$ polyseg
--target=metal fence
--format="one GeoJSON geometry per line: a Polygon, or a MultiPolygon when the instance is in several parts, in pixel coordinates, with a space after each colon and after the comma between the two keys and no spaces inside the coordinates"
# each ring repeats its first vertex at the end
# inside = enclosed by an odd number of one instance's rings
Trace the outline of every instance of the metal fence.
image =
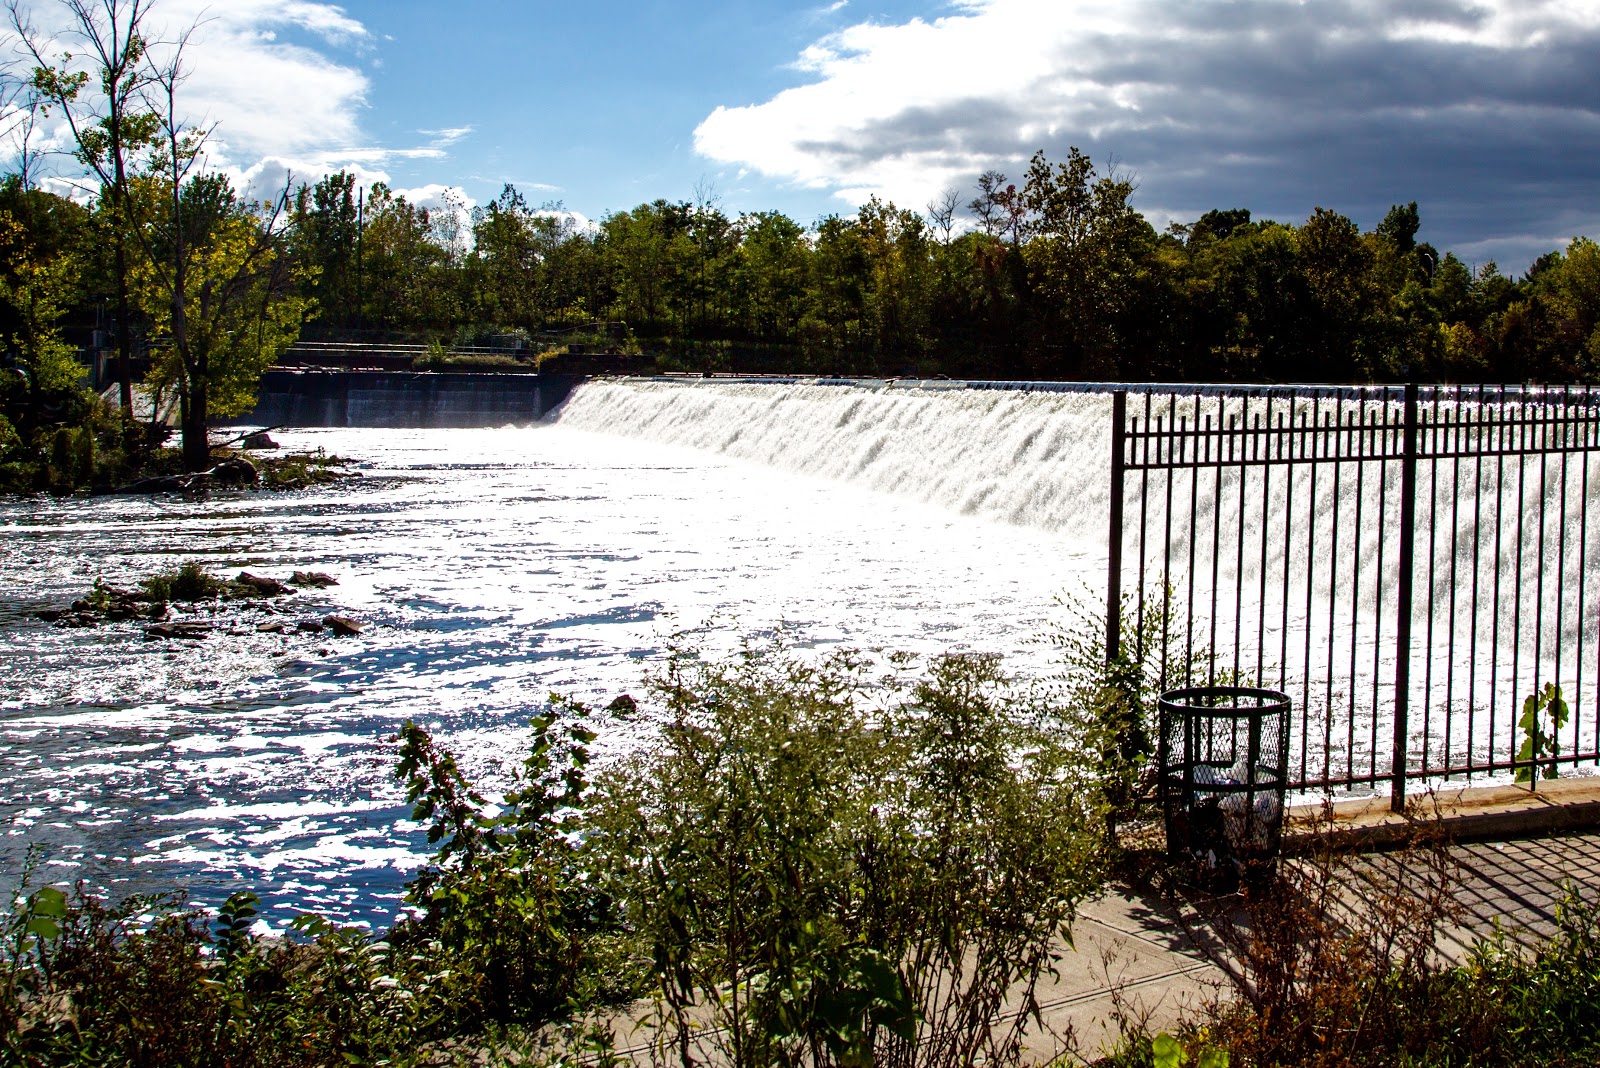
{"type": "Polygon", "coordinates": [[[1539,774],[1563,765],[1600,761],[1600,610],[1595,601],[1600,515],[1591,523],[1591,492],[1600,496],[1600,398],[1586,390],[1496,390],[1403,387],[1117,392],[1113,396],[1107,648],[1141,658],[1164,688],[1232,682],[1284,689],[1296,702],[1289,765],[1290,790],[1389,789],[1398,808],[1409,781],[1514,772],[1539,774]],[[1537,719],[1547,737],[1529,746],[1523,699],[1550,682],[1560,687],[1571,716],[1556,729],[1545,714],[1537,719]]]}

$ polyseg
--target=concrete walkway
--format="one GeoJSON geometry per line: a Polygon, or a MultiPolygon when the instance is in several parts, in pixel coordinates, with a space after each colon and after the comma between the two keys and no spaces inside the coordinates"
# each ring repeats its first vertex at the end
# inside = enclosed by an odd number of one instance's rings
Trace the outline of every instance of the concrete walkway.
{"type": "MultiPolygon", "coordinates": [[[[1555,933],[1558,907],[1569,893],[1600,901],[1600,776],[1541,782],[1534,791],[1525,786],[1454,788],[1416,799],[1409,817],[1391,814],[1387,797],[1334,804],[1331,825],[1322,827],[1338,844],[1362,852],[1346,873],[1346,894],[1362,894],[1367,877],[1403,886],[1399,855],[1384,849],[1399,843],[1420,822],[1437,825],[1448,837],[1455,878],[1452,889],[1460,920],[1442,930],[1439,950],[1447,960],[1462,960],[1474,942],[1491,935],[1498,925],[1515,942],[1532,946],[1555,933]]],[[[1041,1061],[1066,1052],[1089,1060],[1116,1040],[1120,1021],[1141,1021],[1157,1029],[1170,1027],[1209,998],[1228,996],[1227,980],[1185,932],[1205,929],[1197,914],[1189,913],[1187,929],[1171,907],[1157,899],[1120,889],[1087,906],[1074,930],[1075,949],[1063,950],[1059,979],[1040,993],[1046,1027],[1033,1041],[1031,1052],[1041,1061]]],[[[1292,811],[1288,852],[1306,852],[1310,826],[1324,817],[1320,806],[1292,811]]]]}

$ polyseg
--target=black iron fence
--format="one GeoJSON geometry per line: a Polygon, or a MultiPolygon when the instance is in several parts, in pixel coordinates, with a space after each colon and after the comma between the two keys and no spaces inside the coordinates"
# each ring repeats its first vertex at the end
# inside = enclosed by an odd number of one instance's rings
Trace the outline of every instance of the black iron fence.
{"type": "Polygon", "coordinates": [[[1600,607],[1596,601],[1600,516],[1590,522],[1591,492],[1600,496],[1600,397],[1587,390],[1494,390],[1403,387],[1121,392],[1114,393],[1107,649],[1140,657],[1167,688],[1226,683],[1275,687],[1296,701],[1288,770],[1291,791],[1388,787],[1398,807],[1410,781],[1508,772],[1535,779],[1577,762],[1600,763],[1600,607]],[[1555,704],[1524,707],[1529,694],[1558,686],[1567,716],[1555,704]]]}

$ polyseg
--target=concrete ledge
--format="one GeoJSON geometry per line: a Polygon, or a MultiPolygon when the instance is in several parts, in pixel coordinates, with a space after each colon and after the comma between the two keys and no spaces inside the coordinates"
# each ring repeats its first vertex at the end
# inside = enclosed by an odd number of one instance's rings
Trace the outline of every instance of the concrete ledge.
{"type": "Polygon", "coordinates": [[[1307,805],[1290,808],[1283,840],[1283,853],[1290,855],[1312,852],[1319,844],[1336,848],[1379,849],[1398,847],[1434,826],[1453,841],[1511,838],[1600,827],[1600,777],[1583,777],[1539,781],[1533,788],[1526,784],[1479,787],[1452,787],[1414,798],[1404,814],[1390,812],[1388,798],[1380,797],[1333,803],[1330,823],[1326,821],[1323,806],[1307,805]]]}

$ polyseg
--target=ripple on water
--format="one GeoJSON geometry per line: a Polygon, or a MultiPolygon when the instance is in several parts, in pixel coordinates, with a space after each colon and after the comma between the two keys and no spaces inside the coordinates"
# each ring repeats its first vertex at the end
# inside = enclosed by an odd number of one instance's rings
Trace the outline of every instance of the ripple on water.
{"type": "MultiPolygon", "coordinates": [[[[692,452],[550,426],[499,430],[277,432],[288,448],[319,447],[361,462],[361,480],[292,494],[230,497],[11,501],[0,505],[0,649],[7,664],[7,691],[0,699],[0,759],[9,787],[0,798],[0,877],[13,884],[31,846],[49,858],[43,878],[84,879],[117,893],[185,887],[196,900],[213,904],[242,885],[256,889],[275,924],[310,909],[379,928],[391,921],[427,846],[392,778],[394,732],[409,718],[435,732],[492,791],[518,765],[529,718],[553,690],[603,702],[639,687],[672,632],[686,630],[713,653],[734,650],[742,636],[784,631],[797,648],[989,649],[1035,665],[1045,653],[1025,640],[1041,632],[1054,593],[1076,585],[1092,556],[1042,532],[991,525],[904,500],[692,452]],[[219,570],[329,571],[341,585],[296,596],[279,618],[292,622],[337,609],[369,622],[359,639],[258,634],[250,623],[201,643],[147,642],[135,624],[62,632],[30,618],[39,607],[79,597],[97,575],[119,585],[192,558],[219,570]]],[[[597,744],[604,755],[639,745],[643,725],[608,725],[597,744]]]]}

